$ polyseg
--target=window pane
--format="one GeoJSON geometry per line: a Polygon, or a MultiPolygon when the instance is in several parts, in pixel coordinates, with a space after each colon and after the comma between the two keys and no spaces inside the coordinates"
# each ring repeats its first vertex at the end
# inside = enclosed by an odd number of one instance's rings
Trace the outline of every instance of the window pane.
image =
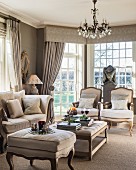
{"type": "Polygon", "coordinates": [[[133,65],[132,58],[126,58],[126,66],[132,66],[133,65]]]}
{"type": "Polygon", "coordinates": [[[120,45],[120,49],[125,49],[125,42],[121,42],[120,45]]]}
{"type": "Polygon", "coordinates": [[[119,58],[119,50],[113,50],[113,58],[119,58]]]}
{"type": "Polygon", "coordinates": [[[74,80],[74,71],[69,71],[69,80],[74,80]]]}
{"type": "Polygon", "coordinates": [[[95,44],[95,50],[100,50],[100,44],[95,44]]]}
{"type": "Polygon", "coordinates": [[[107,50],[112,49],[112,43],[107,43],[107,50]]]}
{"type": "Polygon", "coordinates": [[[63,103],[67,103],[67,93],[64,94],[63,92],[61,99],[62,104],[63,103]]]}
{"type": "Polygon", "coordinates": [[[112,58],[112,50],[107,50],[107,58],[112,58]]]}
{"type": "Polygon", "coordinates": [[[74,68],[76,63],[75,64],[75,59],[73,58],[69,58],[69,68],[74,68]]]}
{"type": "Polygon", "coordinates": [[[68,66],[68,58],[63,58],[61,66],[63,68],[67,68],[68,66]]]}
{"type": "Polygon", "coordinates": [[[54,87],[54,91],[58,92],[58,91],[62,90],[60,88],[60,81],[56,81],[54,85],[55,89],[54,87]]]}
{"type": "Polygon", "coordinates": [[[70,82],[69,83],[69,91],[74,91],[74,82],[72,81],[70,82]]]}
{"type": "Polygon", "coordinates": [[[66,81],[62,81],[62,91],[67,91],[68,90],[67,83],[66,81]]]}
{"type": "Polygon", "coordinates": [[[106,59],[101,59],[101,65],[102,67],[106,67],[106,59]]]}
{"type": "Polygon", "coordinates": [[[132,48],[132,42],[126,42],[126,48],[132,48]]]}
{"type": "Polygon", "coordinates": [[[114,67],[119,66],[119,59],[114,59],[113,61],[113,65],[114,67]]]}
{"type": "Polygon", "coordinates": [[[72,43],[70,43],[69,46],[69,53],[76,53],[76,44],[72,43]]]}
{"type": "Polygon", "coordinates": [[[56,103],[60,103],[60,95],[56,95],[58,94],[54,95],[54,102],[56,103]]]}
{"type": "Polygon", "coordinates": [[[100,58],[100,51],[95,51],[95,58],[100,58]]]}
{"type": "Polygon", "coordinates": [[[67,79],[67,71],[62,71],[61,76],[62,81],[63,80],[67,79]]]}
{"type": "Polygon", "coordinates": [[[102,58],[106,58],[106,51],[105,50],[101,50],[100,57],[102,58]]]}
{"type": "Polygon", "coordinates": [[[126,59],[125,58],[121,58],[120,61],[120,65],[121,67],[125,67],[126,65],[126,59]]]}
{"type": "Polygon", "coordinates": [[[120,57],[125,57],[125,50],[120,50],[120,57]]]}
{"type": "Polygon", "coordinates": [[[132,57],[132,49],[126,49],[126,57],[132,57]]]}
{"type": "Polygon", "coordinates": [[[113,49],[119,49],[119,43],[113,43],[113,49]]]}
{"type": "Polygon", "coordinates": [[[105,50],[106,48],[106,43],[102,43],[104,44],[101,44],[101,50],[105,50]]]}

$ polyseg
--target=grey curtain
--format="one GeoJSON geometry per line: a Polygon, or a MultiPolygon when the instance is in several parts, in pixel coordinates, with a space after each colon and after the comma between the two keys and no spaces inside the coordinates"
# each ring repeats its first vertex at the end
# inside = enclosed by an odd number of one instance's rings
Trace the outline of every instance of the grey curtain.
{"type": "MultiPolygon", "coordinates": [[[[44,49],[44,61],[43,72],[43,76],[42,80],[43,84],[41,91],[42,94],[51,95],[51,91],[55,89],[54,88],[53,85],[58,74],[62,61],[63,57],[64,49],[65,44],[60,42],[45,42],[44,49]]],[[[54,122],[54,111],[53,102],[51,102],[49,107],[50,111],[50,115],[47,115],[49,121],[52,123],[54,122]]]]}
{"type": "Polygon", "coordinates": [[[22,85],[21,70],[21,43],[20,30],[20,26],[19,22],[11,20],[8,20],[7,23],[8,23],[7,25],[9,26],[10,40],[12,41],[11,45],[12,43],[12,51],[13,63],[15,75],[16,83],[17,89],[16,89],[17,91],[22,89],[22,85]]]}
{"type": "Polygon", "coordinates": [[[43,94],[51,95],[51,90],[53,90],[53,85],[57,76],[62,62],[64,50],[64,46],[65,44],[61,42],[45,42],[44,49],[44,58],[43,75],[42,79],[43,85],[41,91],[42,95],[43,94]]]}

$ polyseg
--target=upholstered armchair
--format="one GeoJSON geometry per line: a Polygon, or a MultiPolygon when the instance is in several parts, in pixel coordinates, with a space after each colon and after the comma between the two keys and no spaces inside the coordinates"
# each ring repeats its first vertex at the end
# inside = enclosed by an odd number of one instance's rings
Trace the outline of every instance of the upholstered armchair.
{"type": "Polygon", "coordinates": [[[101,104],[102,90],[94,87],[87,87],[89,88],[81,89],[80,93],[80,97],[79,101],[75,102],[72,103],[74,107],[76,107],[77,110],[77,114],[81,114],[81,111],[87,110],[88,112],[87,116],[92,118],[95,119],[99,119],[100,117],[100,110],[101,104]]]}
{"type": "Polygon", "coordinates": [[[121,123],[122,122],[127,122],[129,123],[129,127],[130,135],[132,135],[133,121],[134,114],[133,107],[133,90],[131,89],[123,88],[122,86],[111,91],[111,102],[107,102],[103,104],[103,108],[100,113],[100,117],[102,121],[103,120],[109,122],[109,126],[110,128],[111,122],[121,123]]]}

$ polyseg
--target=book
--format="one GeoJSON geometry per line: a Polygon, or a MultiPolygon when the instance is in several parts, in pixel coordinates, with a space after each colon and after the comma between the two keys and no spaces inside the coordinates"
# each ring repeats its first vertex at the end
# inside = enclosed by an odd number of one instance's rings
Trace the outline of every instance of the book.
{"type": "Polygon", "coordinates": [[[66,130],[79,130],[77,129],[81,128],[81,123],[72,123],[68,124],[68,122],[59,122],[61,123],[57,124],[57,129],[66,130]]]}

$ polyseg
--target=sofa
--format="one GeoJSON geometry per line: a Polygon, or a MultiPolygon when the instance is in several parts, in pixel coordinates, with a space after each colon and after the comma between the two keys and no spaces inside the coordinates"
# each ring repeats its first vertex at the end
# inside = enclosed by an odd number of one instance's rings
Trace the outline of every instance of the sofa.
{"type": "Polygon", "coordinates": [[[0,92],[0,151],[1,153],[5,151],[6,150],[7,140],[7,136],[17,131],[27,128],[31,127],[34,124],[41,120],[48,122],[52,122],[53,120],[54,115],[53,110],[53,100],[52,96],[48,95],[25,95],[25,91],[23,89],[22,91],[16,92],[11,91],[7,92],[0,92]]]}

